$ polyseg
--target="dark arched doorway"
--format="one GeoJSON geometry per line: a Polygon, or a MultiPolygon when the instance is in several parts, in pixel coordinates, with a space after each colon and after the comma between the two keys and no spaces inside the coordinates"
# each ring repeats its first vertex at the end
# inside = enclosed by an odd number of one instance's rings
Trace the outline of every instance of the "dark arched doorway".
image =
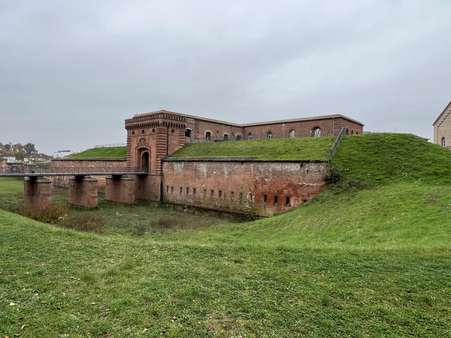
{"type": "Polygon", "coordinates": [[[145,151],[141,152],[141,162],[140,169],[144,172],[148,173],[150,170],[150,158],[149,153],[148,151],[145,151]]]}

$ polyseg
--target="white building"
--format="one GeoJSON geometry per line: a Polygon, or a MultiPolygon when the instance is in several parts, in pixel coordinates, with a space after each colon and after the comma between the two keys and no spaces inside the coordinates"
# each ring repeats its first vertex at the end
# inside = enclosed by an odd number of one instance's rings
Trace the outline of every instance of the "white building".
{"type": "Polygon", "coordinates": [[[438,144],[444,147],[451,148],[451,101],[440,114],[433,124],[434,130],[434,143],[438,144]]]}

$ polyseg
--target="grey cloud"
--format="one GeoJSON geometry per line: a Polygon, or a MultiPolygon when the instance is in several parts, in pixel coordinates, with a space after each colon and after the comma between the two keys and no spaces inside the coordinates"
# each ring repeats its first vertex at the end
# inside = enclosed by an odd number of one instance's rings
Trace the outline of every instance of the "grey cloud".
{"type": "Polygon", "coordinates": [[[239,122],[246,122],[340,112],[365,122],[367,130],[412,132],[427,137],[431,136],[431,124],[436,114],[451,98],[449,59],[451,55],[451,3],[447,1],[264,1],[125,1],[0,1],[0,141],[32,141],[49,153],[61,148],[80,149],[91,145],[124,141],[123,120],[136,112],[149,111],[164,108],[239,122]]]}

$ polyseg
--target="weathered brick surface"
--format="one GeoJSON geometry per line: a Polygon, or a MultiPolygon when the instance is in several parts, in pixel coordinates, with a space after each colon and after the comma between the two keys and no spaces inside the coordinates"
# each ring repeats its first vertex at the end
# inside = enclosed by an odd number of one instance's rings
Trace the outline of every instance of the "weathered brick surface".
{"type": "Polygon", "coordinates": [[[24,205],[25,209],[30,210],[37,210],[42,211],[46,210],[50,208],[52,204],[52,180],[45,178],[32,178],[26,177],[24,180],[24,205]]]}
{"type": "Polygon", "coordinates": [[[136,181],[134,177],[119,176],[119,177],[114,176],[112,177],[107,177],[106,180],[105,199],[109,201],[120,203],[129,204],[133,204],[136,200],[135,189],[135,185],[136,181]]]}
{"type": "Polygon", "coordinates": [[[328,164],[321,162],[317,163],[305,162],[252,162],[220,161],[171,161],[164,161],[164,175],[163,179],[164,201],[171,203],[189,205],[211,209],[242,213],[253,213],[258,215],[267,216],[290,209],[299,205],[319,194],[325,185],[325,180],[328,170],[328,164]]]}
{"type": "MultiPolygon", "coordinates": [[[[102,171],[122,171],[127,168],[127,164],[126,160],[74,160],[58,159],[51,162],[49,170],[56,172],[67,172],[80,171],[84,169],[91,171],[97,170],[102,171]]],[[[70,177],[64,176],[60,176],[58,177],[52,177],[53,185],[60,187],[68,188],[70,181],[70,177]]],[[[106,181],[106,176],[96,176],[97,180],[98,188],[103,191],[105,189],[106,181]]]]}
{"type": "Polygon", "coordinates": [[[97,207],[98,201],[98,190],[97,181],[95,178],[85,177],[71,177],[69,181],[69,203],[74,205],[83,207],[88,208],[93,208],[97,207]]]}

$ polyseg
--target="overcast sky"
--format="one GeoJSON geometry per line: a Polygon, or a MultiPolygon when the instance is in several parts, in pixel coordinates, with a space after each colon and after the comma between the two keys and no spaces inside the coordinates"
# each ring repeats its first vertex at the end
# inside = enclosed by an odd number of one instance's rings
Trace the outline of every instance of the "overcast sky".
{"type": "Polygon", "coordinates": [[[0,0],[0,142],[34,142],[40,150],[51,154],[60,149],[79,150],[93,145],[125,142],[124,120],[136,113],[157,110],[161,108],[235,122],[249,122],[337,113],[342,113],[365,123],[366,130],[411,132],[431,138],[433,120],[451,99],[451,0],[364,1],[239,0],[217,1],[164,0],[40,1],[0,0]]]}

